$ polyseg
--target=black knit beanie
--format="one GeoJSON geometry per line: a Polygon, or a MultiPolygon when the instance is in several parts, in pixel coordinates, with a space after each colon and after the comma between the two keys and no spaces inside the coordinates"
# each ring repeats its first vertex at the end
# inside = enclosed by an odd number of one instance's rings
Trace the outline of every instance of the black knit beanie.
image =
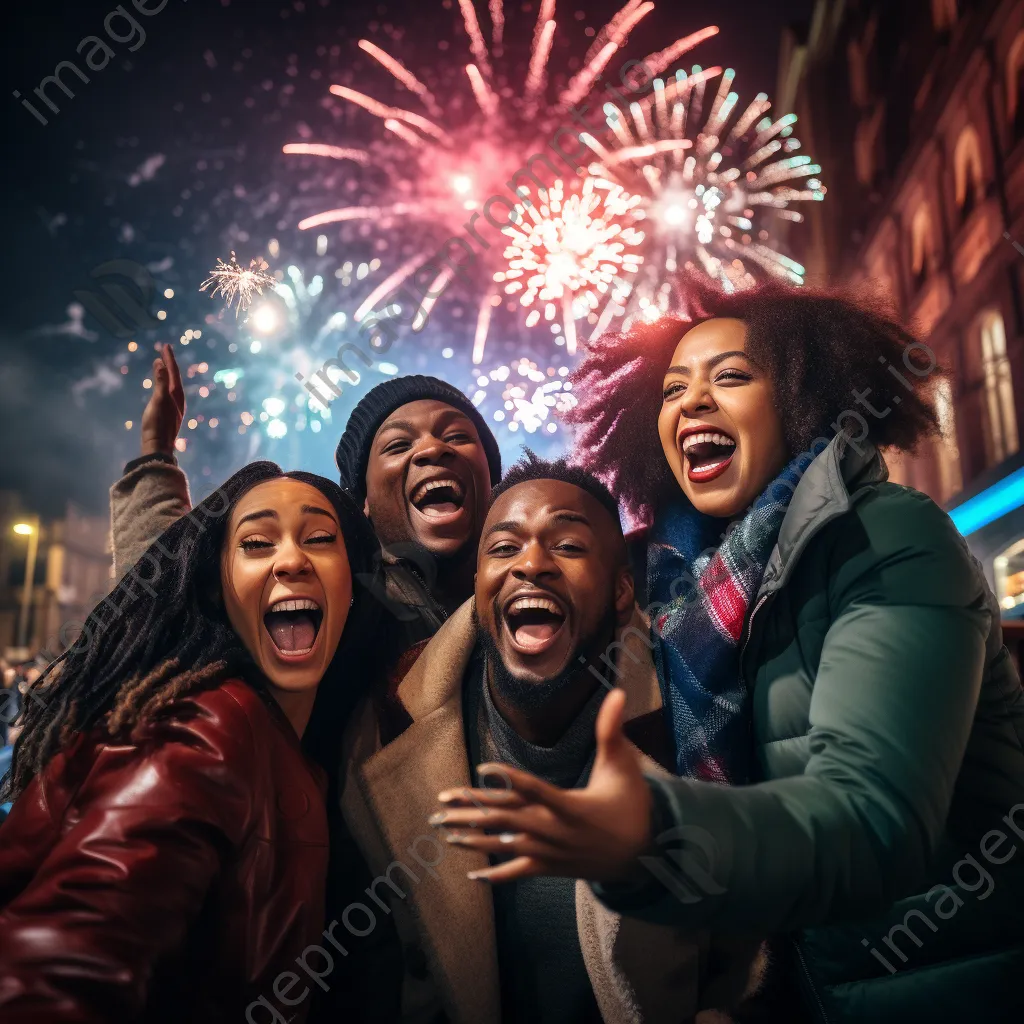
{"type": "Polygon", "coordinates": [[[408,375],[385,381],[372,388],[359,402],[350,415],[336,450],[336,461],[342,487],[361,501],[365,499],[365,478],[371,444],[376,432],[391,413],[403,405],[420,400],[437,400],[460,410],[470,419],[476,428],[488,461],[492,487],[501,479],[501,460],[497,442],[485,420],[466,395],[452,385],[438,378],[422,375],[408,375]]]}

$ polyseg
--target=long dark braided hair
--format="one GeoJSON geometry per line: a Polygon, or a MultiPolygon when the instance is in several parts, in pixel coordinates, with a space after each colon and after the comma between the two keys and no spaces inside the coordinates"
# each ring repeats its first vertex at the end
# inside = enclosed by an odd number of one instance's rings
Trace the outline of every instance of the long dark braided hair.
{"type": "Polygon", "coordinates": [[[352,573],[354,601],[337,651],[319,687],[311,719],[302,740],[307,753],[331,772],[345,717],[383,662],[386,645],[378,629],[381,607],[372,595],[372,555],[378,546],[365,517],[352,499],[329,479],[303,472],[284,473],[275,463],[260,461],[246,466],[164,532],[88,617],[76,642],[50,665],[33,686],[25,702],[24,723],[0,797],[13,800],[77,733],[103,726],[111,737],[131,736],[136,727],[186,693],[214,686],[236,675],[267,695],[261,674],[230,625],[221,600],[220,555],[230,514],[241,497],[255,485],[285,476],[310,484],[329,500],[337,513],[352,573]]]}

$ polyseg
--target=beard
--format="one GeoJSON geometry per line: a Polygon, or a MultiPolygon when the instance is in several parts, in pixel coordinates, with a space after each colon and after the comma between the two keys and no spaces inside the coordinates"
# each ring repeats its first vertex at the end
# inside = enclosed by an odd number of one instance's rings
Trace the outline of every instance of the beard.
{"type": "MultiPolygon", "coordinates": [[[[485,654],[490,672],[490,679],[498,693],[512,706],[525,713],[533,713],[547,705],[583,672],[587,672],[587,663],[614,640],[617,616],[614,601],[610,598],[605,614],[590,634],[581,638],[571,654],[564,669],[557,676],[538,682],[532,682],[518,677],[504,664],[496,640],[484,627],[474,606],[473,619],[478,643],[485,654]]],[[[499,624],[502,620],[495,606],[494,621],[499,624]]]]}

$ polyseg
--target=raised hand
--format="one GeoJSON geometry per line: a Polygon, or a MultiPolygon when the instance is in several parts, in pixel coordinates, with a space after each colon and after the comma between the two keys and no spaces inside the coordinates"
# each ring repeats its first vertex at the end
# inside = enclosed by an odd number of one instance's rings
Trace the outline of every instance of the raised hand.
{"type": "Polygon", "coordinates": [[[173,454],[175,442],[185,414],[185,397],[181,379],[171,345],[165,343],[160,351],[160,355],[153,363],[153,384],[152,393],[141,418],[141,455],[158,453],[173,454]]]}
{"type": "Polygon", "coordinates": [[[512,858],[497,865],[471,873],[468,877],[493,882],[503,882],[534,875],[551,875],[606,882],[627,878],[635,868],[637,858],[651,843],[651,796],[636,753],[622,732],[625,692],[615,688],[604,700],[596,722],[597,754],[587,787],[565,791],[526,773],[502,764],[481,765],[478,772],[505,784],[501,789],[465,789],[442,792],[438,798],[444,808],[430,818],[430,824],[448,831],[443,837],[450,843],[512,858]]]}

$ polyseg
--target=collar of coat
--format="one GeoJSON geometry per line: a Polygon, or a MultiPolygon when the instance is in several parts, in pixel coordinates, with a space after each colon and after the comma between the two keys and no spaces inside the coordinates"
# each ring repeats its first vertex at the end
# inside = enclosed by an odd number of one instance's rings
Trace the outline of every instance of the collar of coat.
{"type": "Polygon", "coordinates": [[[849,441],[842,435],[837,435],[807,466],[794,492],[782,524],[777,542],[765,570],[759,594],[771,593],[785,585],[806,547],[814,536],[831,521],[846,513],[854,503],[861,488],[885,481],[888,477],[888,470],[882,457],[874,445],[866,441],[849,441]]]}
{"type": "MultiPolygon", "coordinates": [[[[450,617],[393,687],[385,710],[380,699],[365,699],[354,712],[346,732],[342,807],[349,826],[377,878],[367,893],[382,907],[378,891],[385,886],[407,910],[452,1024],[500,1021],[500,993],[491,887],[467,880],[466,873],[488,864],[484,854],[444,843],[426,819],[439,808],[436,794],[445,789],[471,785],[462,711],[462,681],[475,644],[471,599],[450,617]]],[[[577,918],[583,955],[604,1020],[610,1024],[680,1021],[696,1010],[706,938],[617,916],[599,904],[586,883],[576,882],[577,918]]],[[[627,732],[661,758],[654,738],[667,728],[645,618],[637,609],[629,626],[619,631],[613,651],[618,683],[627,692],[627,732]]],[[[641,753],[646,772],[664,774],[655,759],[641,753]]],[[[396,906],[396,924],[403,917],[396,906]]]]}

